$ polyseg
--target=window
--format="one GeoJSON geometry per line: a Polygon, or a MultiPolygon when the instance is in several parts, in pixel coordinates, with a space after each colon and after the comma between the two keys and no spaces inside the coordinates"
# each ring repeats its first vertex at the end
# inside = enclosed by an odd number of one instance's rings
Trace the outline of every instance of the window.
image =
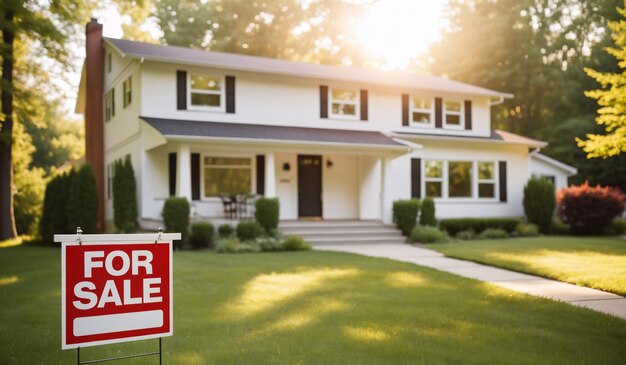
{"type": "Polygon", "coordinates": [[[495,187],[496,183],[495,176],[495,162],[477,162],[478,170],[478,198],[495,198],[495,187]]]}
{"type": "Polygon", "coordinates": [[[218,76],[190,74],[189,79],[189,97],[190,109],[205,109],[222,110],[224,105],[223,100],[223,77],[218,76]]]}
{"type": "Polygon", "coordinates": [[[450,198],[467,197],[472,197],[472,162],[464,161],[448,161],[448,195],[450,198]]]}
{"type": "Polygon", "coordinates": [[[541,177],[551,182],[554,187],[555,185],[555,176],[553,175],[541,175],[541,177]]]}
{"type": "Polygon", "coordinates": [[[204,159],[204,197],[217,197],[223,195],[233,196],[239,194],[247,194],[251,192],[252,184],[252,171],[250,158],[231,157],[220,157],[206,156],[204,159]]]}
{"type": "Polygon", "coordinates": [[[132,103],[132,76],[129,76],[123,83],[123,107],[125,108],[132,103]]]}
{"type": "Polygon", "coordinates": [[[462,103],[458,101],[445,101],[444,106],[444,121],[446,127],[457,128],[463,128],[462,108],[463,108],[462,103]]]}
{"type": "Polygon", "coordinates": [[[425,193],[427,197],[442,197],[443,189],[443,162],[441,161],[427,160],[424,162],[425,166],[425,193]]]}
{"type": "Polygon", "coordinates": [[[107,198],[109,201],[112,197],[113,193],[112,191],[113,187],[113,183],[115,172],[115,162],[114,162],[107,165],[107,198]]]}
{"type": "Polygon", "coordinates": [[[433,103],[431,99],[423,98],[413,98],[411,106],[411,120],[414,125],[419,126],[433,126],[433,103]]]}
{"type": "Polygon", "coordinates": [[[357,119],[357,112],[359,109],[359,94],[358,90],[351,90],[331,89],[330,92],[330,111],[331,117],[342,119],[357,119]]]}
{"type": "Polygon", "coordinates": [[[115,115],[115,97],[114,88],[113,88],[105,94],[105,121],[108,121],[112,119],[115,115]]]}
{"type": "Polygon", "coordinates": [[[112,54],[110,51],[107,56],[107,72],[110,73],[112,69],[112,54]]]}

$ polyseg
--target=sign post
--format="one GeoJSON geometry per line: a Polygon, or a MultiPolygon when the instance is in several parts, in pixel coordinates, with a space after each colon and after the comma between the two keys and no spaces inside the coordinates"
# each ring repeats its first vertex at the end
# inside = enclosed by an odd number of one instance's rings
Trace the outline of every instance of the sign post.
{"type": "Polygon", "coordinates": [[[129,341],[159,338],[159,352],[127,356],[121,358],[161,354],[161,337],[173,335],[173,314],[172,241],[181,239],[181,233],[98,235],[80,235],[80,228],[75,235],[55,235],[55,242],[62,242],[62,349],[78,348],[78,360],[80,364],[80,347],[94,346],[129,341]]]}

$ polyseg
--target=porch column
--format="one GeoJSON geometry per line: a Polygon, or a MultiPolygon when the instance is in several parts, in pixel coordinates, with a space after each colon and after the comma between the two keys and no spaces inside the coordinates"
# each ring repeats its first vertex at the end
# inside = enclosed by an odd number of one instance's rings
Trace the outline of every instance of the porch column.
{"type": "Polygon", "coordinates": [[[274,152],[269,152],[265,154],[265,191],[264,196],[272,198],[276,196],[276,182],[275,163],[274,152]]]}
{"type": "Polygon", "coordinates": [[[392,224],[392,203],[391,182],[392,184],[391,175],[391,163],[392,159],[388,157],[380,157],[381,173],[381,212],[380,216],[383,222],[387,224],[392,224]]]}
{"type": "Polygon", "coordinates": [[[185,144],[181,144],[178,149],[177,154],[177,163],[176,196],[180,197],[184,197],[191,202],[191,171],[190,150],[189,146],[185,144]]]}

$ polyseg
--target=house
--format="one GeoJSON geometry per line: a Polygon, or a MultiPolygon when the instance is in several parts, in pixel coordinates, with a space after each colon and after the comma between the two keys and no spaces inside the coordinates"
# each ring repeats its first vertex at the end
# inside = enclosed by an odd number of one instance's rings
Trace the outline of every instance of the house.
{"type": "Polygon", "coordinates": [[[281,199],[280,219],[287,220],[307,218],[377,220],[391,222],[393,200],[430,196],[435,199],[438,217],[522,216],[523,186],[531,174],[529,161],[533,151],[546,147],[546,143],[491,128],[490,107],[513,95],[437,77],[312,64],[143,43],[102,37],[102,25],[93,20],[87,26],[87,53],[77,101],[77,112],[84,113],[86,122],[86,159],[95,167],[101,199],[101,226],[112,219],[111,185],[113,162],[130,154],[138,184],[138,206],[142,226],[159,220],[165,198],[176,195],[188,198],[194,215],[207,218],[224,216],[219,195],[254,193],[281,199]]]}
{"type": "Polygon", "coordinates": [[[530,154],[530,168],[532,176],[545,178],[551,181],[557,191],[568,186],[568,178],[577,174],[577,169],[540,153],[537,151],[530,154]]]}

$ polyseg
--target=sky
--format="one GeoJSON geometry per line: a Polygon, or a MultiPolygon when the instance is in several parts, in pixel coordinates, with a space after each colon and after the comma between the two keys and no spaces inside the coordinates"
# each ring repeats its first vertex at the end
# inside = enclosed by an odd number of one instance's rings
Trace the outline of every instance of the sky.
{"type": "MultiPolygon", "coordinates": [[[[369,8],[358,30],[358,34],[362,43],[366,46],[369,53],[374,57],[383,56],[385,60],[384,69],[388,70],[405,69],[413,57],[425,52],[430,44],[439,39],[441,29],[447,25],[442,12],[448,0],[379,0],[369,8]]],[[[123,34],[121,26],[124,20],[113,5],[97,11],[93,15],[104,25],[103,31],[104,37],[122,38],[123,34]]],[[[67,101],[66,108],[71,115],[74,109],[84,54],[84,47],[77,50],[76,64],[75,71],[69,77],[70,84],[67,90],[67,101]]],[[[148,24],[146,29],[154,35],[158,35],[159,31],[155,25],[148,24]]],[[[74,115],[75,120],[83,117],[79,115],[74,115]]]]}

